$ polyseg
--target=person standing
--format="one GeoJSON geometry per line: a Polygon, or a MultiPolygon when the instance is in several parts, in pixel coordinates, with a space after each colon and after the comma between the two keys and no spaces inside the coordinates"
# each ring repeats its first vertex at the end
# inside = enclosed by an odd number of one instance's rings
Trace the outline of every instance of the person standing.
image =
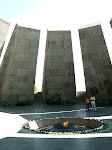
{"type": "Polygon", "coordinates": [[[86,101],[86,112],[89,111],[90,101],[89,96],[87,96],[86,101]]]}
{"type": "Polygon", "coordinates": [[[97,111],[96,108],[96,104],[95,103],[96,99],[94,95],[92,95],[90,99],[92,108],[94,112],[95,111],[96,112],[97,111]]]}

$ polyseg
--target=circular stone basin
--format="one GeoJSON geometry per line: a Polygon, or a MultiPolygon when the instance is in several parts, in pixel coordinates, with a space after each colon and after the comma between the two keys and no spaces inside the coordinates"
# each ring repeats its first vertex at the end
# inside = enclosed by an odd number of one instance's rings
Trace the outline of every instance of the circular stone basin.
{"type": "Polygon", "coordinates": [[[96,119],[90,118],[80,117],[82,118],[76,117],[57,117],[55,118],[40,118],[33,120],[27,122],[24,127],[30,129],[30,130],[34,130],[40,133],[48,133],[46,134],[55,133],[62,133],[60,132],[65,133],[88,133],[93,131],[97,131],[98,130],[103,129],[103,128],[105,125],[106,124],[102,121],[96,119]]]}
{"type": "Polygon", "coordinates": [[[56,125],[46,127],[40,130],[42,132],[48,132],[46,133],[52,132],[56,132],[54,133],[58,132],[56,133],[63,132],[73,132],[82,131],[80,132],[91,129],[84,126],[75,125],[71,123],[68,123],[68,126],[66,127],[63,126],[63,123],[57,123],[59,124],[54,124],[56,125]]]}

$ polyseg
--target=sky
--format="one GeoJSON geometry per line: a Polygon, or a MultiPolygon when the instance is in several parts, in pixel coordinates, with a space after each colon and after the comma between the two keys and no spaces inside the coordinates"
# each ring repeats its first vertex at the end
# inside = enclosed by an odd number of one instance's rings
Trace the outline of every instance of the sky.
{"type": "MultiPolygon", "coordinates": [[[[45,52],[44,50],[46,39],[46,29],[51,30],[72,30],[72,35],[73,47],[74,63],[78,62],[78,66],[76,63],[75,66],[75,72],[77,72],[76,76],[77,80],[77,86],[81,91],[85,90],[84,76],[78,76],[82,74],[83,74],[83,70],[81,56],[81,52],[80,45],[78,37],[78,28],[82,26],[84,26],[88,24],[92,24],[98,22],[107,21],[109,24],[109,22],[112,17],[111,0],[2,0],[0,3],[0,18],[5,19],[10,22],[15,22],[19,25],[32,28],[40,29],[41,31],[40,42],[39,46],[38,59],[37,65],[39,64],[37,71],[41,73],[36,77],[42,80],[43,67],[40,66],[43,65],[44,61],[45,52]],[[81,87],[78,86],[81,85],[81,87]]],[[[108,41],[111,43],[110,39],[110,35],[109,35],[105,32],[107,36],[108,37],[109,37],[108,41]]],[[[41,88],[41,84],[37,86],[41,88]]],[[[110,31],[109,29],[108,34],[110,31]]],[[[107,27],[108,25],[105,26],[107,27]]],[[[106,27],[105,29],[106,32],[106,27]]]]}
{"type": "Polygon", "coordinates": [[[35,8],[35,6],[39,6],[39,5],[41,1],[42,0],[23,0],[25,1],[21,0],[4,0],[0,2],[0,16],[4,18],[4,19],[11,20],[17,17],[22,16],[26,13],[27,13],[35,8]]]}
{"type": "Polygon", "coordinates": [[[2,0],[0,3],[0,17],[12,21],[16,21],[22,25],[36,28],[37,27],[43,27],[52,28],[56,27],[69,28],[69,27],[78,25],[79,26],[100,21],[107,19],[111,19],[112,15],[111,2],[112,4],[111,0],[2,0]]]}

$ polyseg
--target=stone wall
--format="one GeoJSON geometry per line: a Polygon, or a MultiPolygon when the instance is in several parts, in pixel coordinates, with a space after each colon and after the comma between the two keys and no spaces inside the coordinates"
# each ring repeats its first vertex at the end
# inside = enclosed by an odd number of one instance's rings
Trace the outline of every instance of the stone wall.
{"type": "Polygon", "coordinates": [[[7,35],[10,25],[10,23],[0,18],[0,54],[1,56],[2,49],[7,35]]]}
{"type": "MultiPolygon", "coordinates": [[[[34,99],[34,90],[36,67],[37,59],[39,42],[40,34],[39,30],[22,27],[16,25],[13,32],[6,51],[2,64],[0,67],[0,104],[14,105],[18,105],[19,103],[26,102],[32,102],[34,99]]],[[[74,65],[72,48],[71,33],[70,31],[48,31],[47,34],[46,49],[44,66],[42,95],[43,95],[44,102],[51,103],[71,104],[76,102],[76,93],[75,80],[74,65]]],[[[94,94],[96,97],[99,104],[104,105],[102,104],[111,105],[112,103],[112,68],[110,60],[109,55],[105,41],[102,30],[101,26],[100,24],[80,29],[79,30],[80,43],[81,47],[83,63],[84,71],[87,93],[89,95],[94,94]]],[[[2,51],[2,50],[10,25],[11,24],[1,19],[0,20],[0,56],[2,51]]]]}
{"type": "Polygon", "coordinates": [[[111,29],[112,27],[112,17],[110,21],[111,29]]]}
{"type": "Polygon", "coordinates": [[[38,50],[39,40],[40,35],[40,31],[39,30],[21,27],[17,25],[16,25],[13,32],[6,51],[5,56],[3,60],[2,65],[0,69],[0,75],[1,79],[0,80],[0,98],[1,96],[0,103],[3,104],[12,105],[16,105],[21,102],[26,101],[33,101],[34,93],[35,76],[36,70],[36,66],[38,50]]]}
{"type": "Polygon", "coordinates": [[[105,41],[102,30],[101,25],[98,25],[90,27],[87,28],[79,29],[80,42],[82,53],[83,63],[84,67],[85,79],[87,91],[88,95],[95,94],[99,103],[105,103],[103,104],[109,103],[107,104],[112,103],[112,68],[110,60],[109,55],[105,41]]]}
{"type": "Polygon", "coordinates": [[[51,103],[74,103],[75,101],[76,90],[75,87],[74,65],[73,60],[72,46],[71,37],[71,32],[69,31],[48,31],[47,36],[46,50],[45,57],[44,69],[43,82],[43,93],[44,101],[47,101],[51,103]]]}

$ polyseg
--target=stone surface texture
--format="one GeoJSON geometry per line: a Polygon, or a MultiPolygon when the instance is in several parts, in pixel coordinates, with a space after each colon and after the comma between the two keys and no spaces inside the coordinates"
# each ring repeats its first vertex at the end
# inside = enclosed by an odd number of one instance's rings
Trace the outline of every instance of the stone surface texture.
{"type": "Polygon", "coordinates": [[[0,54],[1,56],[2,49],[7,35],[10,25],[10,23],[0,18],[0,54]]]}
{"type": "Polygon", "coordinates": [[[36,70],[37,57],[38,51],[39,39],[40,35],[40,31],[39,30],[22,27],[16,25],[13,32],[6,51],[0,70],[0,103],[10,105],[16,105],[16,104],[21,102],[22,101],[33,101],[34,93],[35,76],[36,70]]]}
{"type": "Polygon", "coordinates": [[[43,84],[43,93],[44,101],[49,101],[52,103],[74,103],[75,101],[75,93],[76,95],[75,86],[74,65],[73,60],[72,46],[71,37],[71,32],[69,31],[48,31],[47,36],[46,50],[45,57],[44,69],[43,84]]]}
{"type": "MultiPolygon", "coordinates": [[[[36,67],[37,59],[39,42],[40,34],[40,30],[22,27],[17,25],[15,26],[3,59],[2,64],[0,67],[0,104],[7,105],[16,105],[22,102],[32,102],[34,99],[34,90],[36,67]]],[[[42,92],[43,98],[45,103],[54,104],[71,104],[77,102],[76,97],[75,72],[74,74],[74,64],[72,48],[71,31],[48,31],[47,34],[46,47],[44,67],[43,78],[43,87],[42,92]]],[[[108,51],[102,29],[100,24],[96,25],[93,25],[79,29],[79,35],[82,54],[83,64],[87,93],[89,95],[94,94],[96,98],[98,105],[112,105],[112,67],[108,51]]],[[[6,21],[0,18],[0,57],[2,52],[3,48],[5,48],[4,44],[9,30],[10,24],[6,21]]],[[[83,94],[79,90],[79,94],[83,96],[83,100],[85,99],[83,94]]],[[[112,18],[110,23],[112,26],[112,18]]]]}
{"type": "Polygon", "coordinates": [[[111,17],[110,24],[112,28],[112,19],[111,17]]]}
{"type": "Polygon", "coordinates": [[[111,104],[112,102],[112,68],[108,51],[105,40],[103,34],[102,30],[101,25],[97,25],[95,26],[89,27],[87,28],[79,29],[80,42],[82,53],[83,65],[84,69],[86,86],[87,90],[87,93],[91,95],[91,94],[95,94],[97,98],[98,101],[103,104],[111,104]]]}

